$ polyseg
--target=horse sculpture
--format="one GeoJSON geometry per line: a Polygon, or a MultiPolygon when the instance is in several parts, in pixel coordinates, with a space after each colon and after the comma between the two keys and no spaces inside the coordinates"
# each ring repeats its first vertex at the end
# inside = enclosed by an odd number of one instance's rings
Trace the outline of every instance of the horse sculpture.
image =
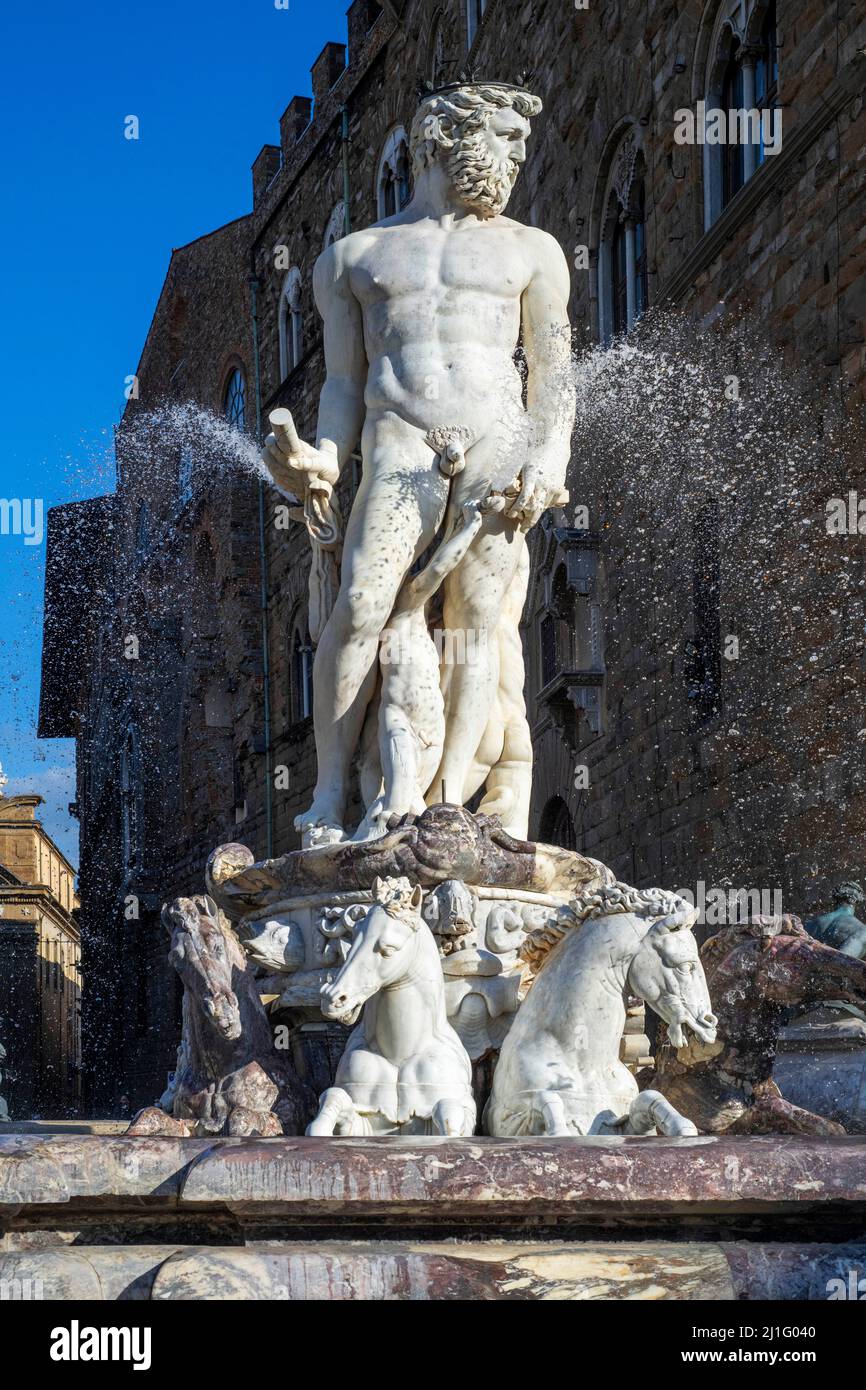
{"type": "Polygon", "coordinates": [[[313,1095],[275,1051],[271,1029],[258,990],[253,969],[232,929],[224,922],[212,898],[203,896],[176,899],[163,908],[162,921],[172,940],[168,956],[184,983],[182,1040],[175,1083],[158,1106],[147,1107],[136,1116],[127,1132],[131,1135],[232,1136],[299,1134],[314,1106],[313,1095]]]}
{"type": "Polygon", "coordinates": [[[364,1016],[352,1033],[335,1075],[335,1085],[322,1094],[319,1112],[307,1130],[310,1135],[426,1134],[472,1135],[476,1121],[476,1107],[471,1088],[471,1062],[456,1032],[447,1021],[443,972],[434,936],[421,917],[422,889],[405,878],[375,879],[372,906],[354,926],[352,943],[346,958],[333,980],[321,988],[321,1010],[325,1017],[352,1024],[365,1004],[364,1016]]]}
{"type": "Polygon", "coordinates": [[[655,1090],[639,1094],[636,1080],[619,1059],[619,1046],[626,1018],[625,991],[644,1000],[667,1022],[671,1038],[684,1043],[687,1029],[707,1043],[715,1038],[716,1025],[692,927],[697,914],[681,897],[658,890],[642,891],[615,883],[584,895],[559,913],[557,921],[531,932],[520,952],[537,974],[502,1047],[484,1117],[486,1132],[494,1136],[632,1134],[696,1135],[697,1129],[655,1090]]]}
{"type": "Polygon", "coordinates": [[[792,1006],[802,1007],[829,1001],[866,1008],[866,962],[813,939],[795,915],[757,918],[723,927],[703,944],[701,956],[719,1014],[718,1035],[711,1047],[693,1041],[685,1048],[672,1031],[659,1048],[654,1073],[647,1078],[706,1133],[749,1134],[788,1133],[831,1136],[845,1134],[843,1125],[788,1102],[772,1078],[777,1038],[792,1006]]]}

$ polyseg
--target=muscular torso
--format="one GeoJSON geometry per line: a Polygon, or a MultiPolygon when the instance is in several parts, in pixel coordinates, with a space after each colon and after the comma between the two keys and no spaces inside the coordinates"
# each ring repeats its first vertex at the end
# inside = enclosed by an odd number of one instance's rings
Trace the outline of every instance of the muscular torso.
{"type": "Polygon", "coordinates": [[[388,224],[355,234],[342,247],[349,287],[362,308],[366,352],[369,368],[365,397],[368,412],[393,410],[410,423],[426,429],[445,424],[466,425],[482,431],[507,400],[520,402],[521,384],[513,359],[520,329],[521,297],[532,276],[531,230],[503,218],[487,224],[471,223],[445,228],[429,221],[388,224]]]}

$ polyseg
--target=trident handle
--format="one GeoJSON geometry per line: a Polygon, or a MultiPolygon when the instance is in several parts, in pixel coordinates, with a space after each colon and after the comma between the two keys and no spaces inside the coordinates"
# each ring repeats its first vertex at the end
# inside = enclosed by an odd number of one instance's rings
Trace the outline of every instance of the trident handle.
{"type": "Polygon", "coordinates": [[[300,440],[296,430],[291,411],[286,408],[278,408],[269,413],[269,423],[274,434],[278,445],[282,452],[290,456],[300,453],[300,440]]]}

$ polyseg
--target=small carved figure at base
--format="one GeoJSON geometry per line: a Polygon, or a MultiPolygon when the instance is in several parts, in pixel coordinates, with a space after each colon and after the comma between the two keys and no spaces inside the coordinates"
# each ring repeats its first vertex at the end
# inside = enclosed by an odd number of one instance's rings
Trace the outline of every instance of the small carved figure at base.
{"type": "Polygon", "coordinates": [[[335,1085],[322,1095],[318,1114],[307,1130],[309,1135],[430,1134],[470,1135],[475,1131],[476,1107],[471,1090],[471,1062],[456,1032],[447,1021],[442,967],[434,936],[421,916],[422,891],[404,878],[374,881],[372,905],[354,925],[352,944],[346,958],[333,980],[321,988],[323,1016],[353,1024],[364,1006],[364,1017],[353,1031],[337,1070],[335,1085]]]}
{"type": "Polygon", "coordinates": [[[258,992],[253,968],[230,927],[224,922],[212,898],[177,899],[163,908],[162,923],[171,936],[170,959],[184,982],[183,1035],[179,1071],[170,1095],[171,1115],[156,1105],[140,1111],[126,1132],[131,1135],[184,1135],[270,1136],[301,1133],[314,1104],[313,1096],[275,1050],[271,1029],[258,992]]]}

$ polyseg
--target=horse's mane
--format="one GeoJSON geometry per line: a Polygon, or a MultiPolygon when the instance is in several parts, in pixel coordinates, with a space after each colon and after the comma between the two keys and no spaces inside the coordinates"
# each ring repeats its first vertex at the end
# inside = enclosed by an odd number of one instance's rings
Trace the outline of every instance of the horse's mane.
{"type": "Polygon", "coordinates": [[[529,931],[518,955],[529,965],[530,982],[543,966],[553,948],[571,931],[590,919],[628,913],[644,918],[662,918],[687,905],[677,894],[657,888],[641,889],[617,881],[610,884],[588,889],[557,911],[556,918],[529,931]]]}
{"type": "Polygon", "coordinates": [[[246,971],[248,958],[235,931],[226,915],[209,895],[197,895],[190,898],[177,898],[163,904],[161,916],[162,925],[171,938],[177,932],[190,932],[196,922],[201,928],[202,922],[210,929],[218,931],[224,940],[230,956],[236,965],[246,971]]]}
{"type": "Polygon", "coordinates": [[[415,904],[413,900],[415,892],[413,885],[407,877],[391,877],[383,879],[376,877],[372,889],[372,901],[385,909],[391,916],[409,921],[420,916],[420,906],[415,904]]]}

